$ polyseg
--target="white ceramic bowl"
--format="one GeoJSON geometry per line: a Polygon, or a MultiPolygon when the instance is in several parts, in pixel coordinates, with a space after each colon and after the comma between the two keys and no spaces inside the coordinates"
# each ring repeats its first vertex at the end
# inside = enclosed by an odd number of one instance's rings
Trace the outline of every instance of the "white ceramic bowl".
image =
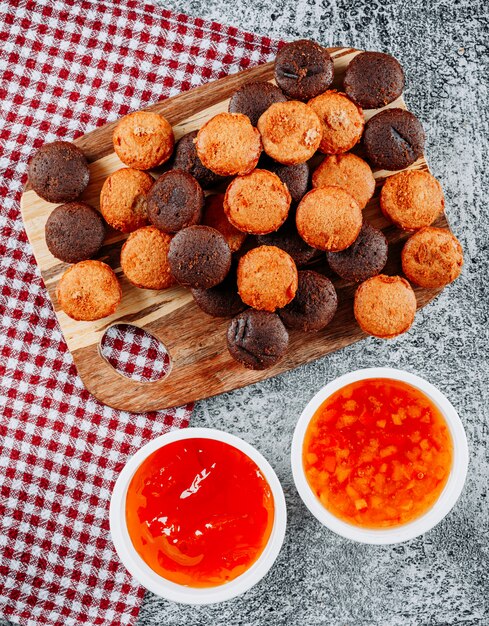
{"type": "Polygon", "coordinates": [[[236,436],[215,429],[201,428],[187,428],[170,432],[151,441],[140,449],[127,463],[119,475],[112,494],[110,506],[110,530],[117,553],[127,569],[138,582],[155,594],[173,601],[188,604],[211,604],[228,600],[245,592],[258,582],[269,570],[278,556],[284,538],[286,526],[286,507],[282,487],[273,469],[264,457],[252,446],[236,436]],[[136,470],[147,457],[155,451],[170,443],[191,438],[203,438],[215,440],[230,444],[244,453],[255,462],[268,482],[274,498],[274,522],[269,540],[263,552],[254,564],[242,574],[230,582],[212,588],[193,588],[177,584],[166,579],[154,572],[137,553],[132,543],[126,526],[125,505],[128,486],[136,470]]]}
{"type": "Polygon", "coordinates": [[[301,414],[294,433],[291,452],[292,472],[297,489],[303,501],[311,512],[320,522],[331,530],[345,538],[368,544],[390,544],[399,543],[415,538],[431,529],[445,517],[455,504],[459,497],[465,482],[468,464],[468,448],[464,428],[456,411],[447,398],[436,388],[424,379],[404,371],[390,368],[370,368],[352,372],[336,379],[325,386],[312,398],[301,414]],[[433,401],[446,420],[453,442],[453,464],[447,483],[435,504],[422,516],[409,523],[397,527],[382,529],[364,529],[340,520],[325,508],[309,486],[305,475],[302,458],[303,441],[309,423],[315,412],[328,397],[341,388],[351,383],[369,378],[385,378],[403,381],[419,389],[433,401]]]}

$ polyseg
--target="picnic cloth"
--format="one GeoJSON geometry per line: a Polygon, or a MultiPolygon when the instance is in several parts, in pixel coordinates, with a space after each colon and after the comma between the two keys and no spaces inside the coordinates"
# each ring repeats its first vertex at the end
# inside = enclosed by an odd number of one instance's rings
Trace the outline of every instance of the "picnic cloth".
{"type": "MultiPolygon", "coordinates": [[[[125,114],[201,84],[272,59],[278,47],[274,41],[213,22],[173,13],[162,7],[133,0],[0,0],[0,517],[0,615],[19,624],[61,626],[127,625],[135,623],[144,591],[126,571],[114,551],[109,534],[108,509],[112,487],[127,458],[143,444],[171,428],[187,426],[192,407],[136,415],[112,409],[99,403],[85,390],[73,364],[24,231],[19,205],[30,156],[44,143],[60,138],[70,140],[125,114]]],[[[142,369],[149,354],[141,341],[135,354],[128,354],[124,342],[114,342],[111,355],[142,369]]]]}

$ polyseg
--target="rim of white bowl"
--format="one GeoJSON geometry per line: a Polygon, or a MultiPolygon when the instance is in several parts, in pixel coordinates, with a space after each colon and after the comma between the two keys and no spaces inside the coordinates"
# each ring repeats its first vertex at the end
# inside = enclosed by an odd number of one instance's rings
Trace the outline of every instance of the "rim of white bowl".
{"type": "Polygon", "coordinates": [[[147,589],[157,595],[174,602],[197,605],[219,603],[243,594],[262,579],[273,565],[280,551],[284,539],[286,527],[286,506],[282,486],[275,472],[264,456],[248,443],[236,436],[216,429],[195,427],[172,431],[156,438],[142,447],[129,459],[119,475],[112,493],[109,514],[112,539],[119,557],[131,575],[147,589]],[[139,555],[133,545],[127,529],[125,513],[125,505],[128,486],[135,472],[144,460],[155,451],[173,442],[195,438],[204,438],[224,442],[236,448],[253,460],[262,472],[270,487],[274,500],[274,521],[270,537],[261,555],[253,565],[234,580],[215,587],[203,588],[195,588],[177,584],[164,578],[152,570],[139,555]]]}
{"type": "Polygon", "coordinates": [[[456,410],[443,393],[425,379],[405,371],[386,367],[378,367],[357,370],[335,379],[318,391],[305,407],[297,423],[292,440],[291,459],[293,477],[297,489],[303,501],[311,513],[324,525],[337,534],[357,542],[380,545],[401,543],[422,535],[441,521],[450,511],[458,500],[465,482],[468,466],[468,446],[464,428],[456,410]],[[433,401],[444,417],[450,432],[453,444],[453,459],[451,471],[444,489],[434,504],[425,514],[409,523],[397,527],[382,529],[361,528],[340,520],[323,506],[309,485],[304,470],[302,458],[303,442],[307,428],[314,414],[324,401],[335,392],[348,384],[371,378],[382,378],[403,381],[419,389],[433,401]]]}

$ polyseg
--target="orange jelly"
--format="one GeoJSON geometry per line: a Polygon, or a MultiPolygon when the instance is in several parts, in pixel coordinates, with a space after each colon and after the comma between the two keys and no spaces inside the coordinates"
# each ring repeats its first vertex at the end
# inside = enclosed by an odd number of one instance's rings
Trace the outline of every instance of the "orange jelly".
{"type": "Polygon", "coordinates": [[[126,518],[128,531],[135,549],[150,568],[163,577],[178,584],[194,587],[212,587],[231,581],[248,569],[258,558],[266,546],[271,533],[274,517],[274,501],[269,485],[255,462],[238,449],[226,443],[204,438],[190,438],[166,445],[149,456],[136,471],[129,486],[126,499],[126,518]]]}
{"type": "Polygon", "coordinates": [[[316,411],[306,431],[303,449],[303,464],[309,485],[328,511],[344,521],[361,527],[378,528],[397,526],[411,521],[425,513],[435,502],[446,484],[452,465],[452,441],[446,422],[435,404],[418,389],[404,382],[388,379],[367,379],[350,384],[332,394],[316,411]]]}

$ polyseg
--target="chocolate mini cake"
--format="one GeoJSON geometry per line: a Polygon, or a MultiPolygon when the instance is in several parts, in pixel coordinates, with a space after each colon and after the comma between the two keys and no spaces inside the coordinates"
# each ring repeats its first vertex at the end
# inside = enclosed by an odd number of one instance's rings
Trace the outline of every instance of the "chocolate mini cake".
{"type": "Polygon", "coordinates": [[[421,123],[415,115],[408,111],[397,108],[382,111],[373,116],[365,125],[363,140],[368,159],[374,167],[387,170],[401,170],[415,162],[422,154],[425,141],[425,134],[421,123]]]}
{"type": "Polygon", "coordinates": [[[283,226],[276,231],[265,235],[259,235],[256,237],[257,245],[262,246],[274,246],[283,250],[289,254],[295,262],[298,267],[303,266],[318,255],[318,251],[307,244],[298,234],[295,222],[295,215],[291,215],[286,221],[283,226]]]}
{"type": "Polygon", "coordinates": [[[224,236],[212,227],[197,225],[179,231],[172,239],[168,255],[168,259],[173,277],[182,285],[193,288],[209,289],[222,282],[229,272],[231,264],[231,252],[224,236]]]}
{"type": "Polygon", "coordinates": [[[198,131],[193,131],[183,136],[176,144],[174,153],[173,168],[185,171],[194,177],[201,186],[205,189],[212,187],[222,181],[223,177],[216,174],[203,165],[198,156],[194,140],[196,139],[198,131]]]}
{"type": "Polygon", "coordinates": [[[242,301],[238,293],[236,273],[236,267],[229,272],[227,277],[221,283],[210,289],[191,289],[192,294],[197,305],[206,313],[214,317],[232,317],[244,310],[246,306],[242,301]]]}
{"type": "Polygon", "coordinates": [[[355,242],[345,250],[338,252],[327,252],[327,258],[331,269],[343,279],[350,282],[361,282],[380,273],[387,263],[388,249],[388,242],[381,230],[375,228],[368,223],[364,221],[359,235],[355,242]]]}
{"type": "Polygon", "coordinates": [[[147,199],[148,216],[151,223],[161,230],[167,233],[175,233],[184,228],[200,223],[204,204],[204,194],[202,188],[194,177],[188,173],[177,169],[163,173],[154,184],[148,194],[147,199]]]}
{"type": "Polygon", "coordinates": [[[80,202],[73,202],[56,207],[49,216],[45,226],[45,234],[46,244],[49,250],[54,257],[66,263],[75,263],[89,259],[98,253],[102,246],[105,235],[105,226],[101,215],[90,205],[80,202]]]}
{"type": "Polygon", "coordinates": [[[312,40],[299,40],[285,44],[278,52],[275,62],[275,80],[284,93],[292,99],[306,101],[327,90],[333,81],[334,71],[333,62],[327,50],[312,40]]]}
{"type": "Polygon", "coordinates": [[[284,165],[274,161],[266,155],[261,158],[259,165],[261,168],[275,173],[286,186],[291,196],[292,202],[294,205],[298,204],[307,191],[309,183],[309,168],[306,162],[294,165],[284,165]]]}
{"type": "Polygon", "coordinates": [[[391,55],[379,52],[363,52],[354,57],[347,67],[344,79],[344,89],[346,93],[358,106],[368,109],[380,108],[392,102],[401,95],[404,88],[404,72],[399,62],[391,55]]]}
{"type": "Polygon", "coordinates": [[[298,287],[295,298],[286,306],[277,312],[287,327],[304,331],[318,331],[326,327],[334,317],[337,307],[337,297],[335,289],[331,281],[326,277],[312,270],[304,270],[299,272],[298,287]]]}
{"type": "Polygon", "coordinates": [[[268,82],[250,82],[241,86],[239,90],[234,93],[229,102],[228,109],[230,113],[241,113],[248,116],[253,126],[256,126],[259,118],[265,110],[275,102],[285,102],[287,99],[283,92],[276,86],[268,82]]]}
{"type": "Polygon", "coordinates": [[[63,141],[56,141],[44,145],[36,152],[29,164],[28,175],[30,183],[37,194],[48,202],[57,203],[75,201],[87,187],[90,175],[87,160],[82,151],[72,143],[63,141]]]}
{"type": "Polygon", "coordinates": [[[247,368],[255,370],[263,370],[276,364],[286,353],[288,346],[288,333],[279,316],[273,313],[248,309],[241,313],[231,321],[227,334],[227,343],[229,351],[232,357],[247,368]]]}

